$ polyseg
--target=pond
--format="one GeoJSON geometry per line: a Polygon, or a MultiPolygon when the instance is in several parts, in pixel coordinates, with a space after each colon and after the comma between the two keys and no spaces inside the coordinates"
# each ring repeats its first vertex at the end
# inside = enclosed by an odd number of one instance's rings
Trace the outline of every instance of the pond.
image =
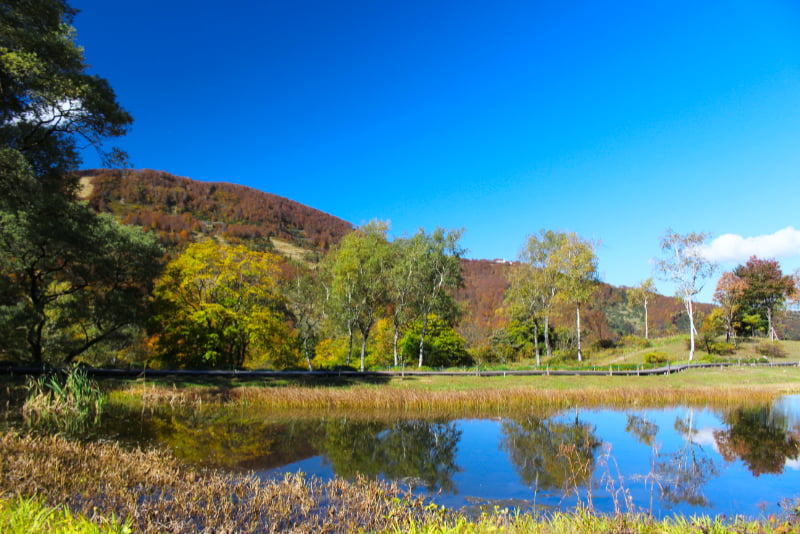
{"type": "Polygon", "coordinates": [[[164,447],[189,463],[272,478],[299,471],[326,479],[336,475],[351,478],[359,474],[395,481],[448,507],[470,510],[498,506],[524,509],[570,509],[581,503],[603,512],[646,511],[660,517],[674,514],[743,515],[756,517],[780,511],[780,501],[800,495],[800,396],[788,396],[770,405],[719,410],[683,407],[651,409],[576,409],[548,414],[489,419],[406,419],[382,420],[361,417],[285,418],[271,414],[255,413],[241,406],[220,409],[162,410],[152,414],[110,414],[93,437],[164,447]]]}

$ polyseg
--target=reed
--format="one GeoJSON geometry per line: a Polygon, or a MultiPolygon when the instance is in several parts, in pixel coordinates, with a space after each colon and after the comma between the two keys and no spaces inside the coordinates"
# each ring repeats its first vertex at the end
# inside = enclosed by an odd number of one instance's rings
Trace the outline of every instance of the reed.
{"type": "Polygon", "coordinates": [[[340,479],[324,482],[298,474],[288,475],[281,481],[262,481],[252,476],[226,474],[216,471],[194,470],[159,450],[126,450],[114,443],[77,443],[58,436],[40,437],[7,433],[0,438],[0,493],[28,498],[36,496],[49,506],[66,505],[75,514],[125,517],[135,532],[231,532],[311,532],[315,533],[373,531],[445,513],[390,484],[359,478],[351,482],[340,479]]]}
{"type": "Polygon", "coordinates": [[[27,396],[22,409],[23,414],[28,422],[34,425],[41,425],[66,429],[76,429],[100,418],[105,402],[105,396],[95,381],[89,378],[86,372],[78,368],[72,368],[64,374],[55,373],[28,380],[27,387],[27,396]]]}

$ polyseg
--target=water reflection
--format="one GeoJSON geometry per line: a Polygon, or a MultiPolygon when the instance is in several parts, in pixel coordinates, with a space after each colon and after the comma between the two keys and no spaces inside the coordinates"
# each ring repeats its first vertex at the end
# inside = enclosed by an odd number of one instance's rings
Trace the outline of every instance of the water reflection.
{"type": "Polygon", "coordinates": [[[796,460],[800,451],[800,433],[788,427],[789,418],[787,412],[764,406],[755,408],[738,408],[723,415],[723,420],[728,428],[714,432],[719,452],[726,461],[731,462],[738,458],[744,463],[752,474],[757,477],[762,474],[782,474],[788,460],[796,460]]]}
{"type": "Polygon", "coordinates": [[[576,414],[574,419],[528,417],[523,419],[509,419],[502,422],[502,437],[500,447],[508,453],[510,460],[523,483],[535,490],[560,490],[566,493],[585,485],[590,481],[594,468],[597,450],[601,443],[594,433],[594,427],[580,420],[576,414]]]}
{"type": "Polygon", "coordinates": [[[622,502],[659,515],[670,513],[760,514],[752,496],[774,507],[781,498],[793,498],[800,487],[800,402],[782,401],[771,406],[745,407],[716,411],[681,408],[625,411],[590,410],[562,413],[549,417],[529,415],[490,420],[367,419],[359,417],[283,418],[246,407],[164,409],[151,414],[122,412],[109,414],[87,438],[114,439],[127,443],[169,448],[179,458],[197,465],[276,476],[282,471],[301,469],[313,475],[353,477],[358,474],[398,481],[427,493],[440,503],[458,508],[472,502],[512,503],[516,506],[571,507],[588,498],[598,511],[616,512],[622,502]]]}
{"type": "Polygon", "coordinates": [[[340,419],[326,422],[324,434],[318,443],[320,451],[324,453],[338,475],[352,477],[359,473],[371,476],[381,476],[388,479],[401,480],[411,486],[423,486],[429,491],[441,491],[452,493],[456,490],[452,478],[460,469],[455,464],[456,449],[461,435],[454,422],[433,422],[414,420],[401,420],[391,424],[340,419]]]}
{"type": "Polygon", "coordinates": [[[655,470],[663,503],[668,507],[683,503],[698,507],[709,507],[709,502],[704,493],[704,489],[709,480],[716,475],[717,471],[714,460],[707,450],[700,444],[697,438],[698,433],[694,426],[695,411],[689,408],[684,416],[676,418],[673,426],[676,433],[682,437],[683,443],[679,448],[666,454],[656,463],[655,470]]]}

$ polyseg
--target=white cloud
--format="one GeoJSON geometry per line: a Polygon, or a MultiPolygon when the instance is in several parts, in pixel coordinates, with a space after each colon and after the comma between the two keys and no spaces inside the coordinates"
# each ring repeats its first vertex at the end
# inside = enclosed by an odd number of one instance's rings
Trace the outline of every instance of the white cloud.
{"type": "Polygon", "coordinates": [[[703,255],[711,261],[726,262],[743,262],[753,256],[763,259],[781,259],[800,255],[800,231],[796,230],[790,226],[772,234],[745,238],[734,234],[725,234],[716,238],[707,246],[703,248],[703,255]]]}

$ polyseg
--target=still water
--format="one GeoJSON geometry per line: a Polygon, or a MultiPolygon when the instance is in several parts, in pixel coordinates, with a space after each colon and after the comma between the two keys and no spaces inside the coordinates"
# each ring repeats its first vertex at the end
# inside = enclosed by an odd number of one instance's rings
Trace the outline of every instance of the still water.
{"type": "Polygon", "coordinates": [[[378,420],[358,417],[298,418],[286,419],[271,413],[254,413],[246,408],[165,410],[152,414],[110,414],[92,437],[115,440],[132,445],[165,447],[182,459],[193,464],[273,478],[298,471],[324,478],[336,475],[352,479],[359,474],[398,482],[448,507],[478,510],[481,506],[569,510],[580,503],[604,512],[646,511],[659,517],[675,514],[743,515],[756,517],[779,512],[782,500],[800,497],[800,396],[789,396],[765,406],[722,409],[674,408],[616,410],[606,409],[575,409],[543,415],[527,415],[489,419],[421,420],[410,419],[378,420]]]}
{"type": "Polygon", "coordinates": [[[360,472],[409,484],[441,505],[458,508],[497,505],[523,508],[568,509],[582,502],[604,512],[645,510],[659,516],[675,514],[746,515],[755,517],[780,511],[779,502],[800,495],[800,397],[788,397],[771,406],[721,412],[688,408],[625,410],[575,410],[544,418],[535,417],[489,420],[466,419],[442,422],[403,421],[368,430],[358,423],[338,423],[350,438],[345,448],[320,448],[319,453],[275,468],[256,471],[263,477],[273,477],[298,470],[325,478],[337,474],[347,476],[360,472]]]}

